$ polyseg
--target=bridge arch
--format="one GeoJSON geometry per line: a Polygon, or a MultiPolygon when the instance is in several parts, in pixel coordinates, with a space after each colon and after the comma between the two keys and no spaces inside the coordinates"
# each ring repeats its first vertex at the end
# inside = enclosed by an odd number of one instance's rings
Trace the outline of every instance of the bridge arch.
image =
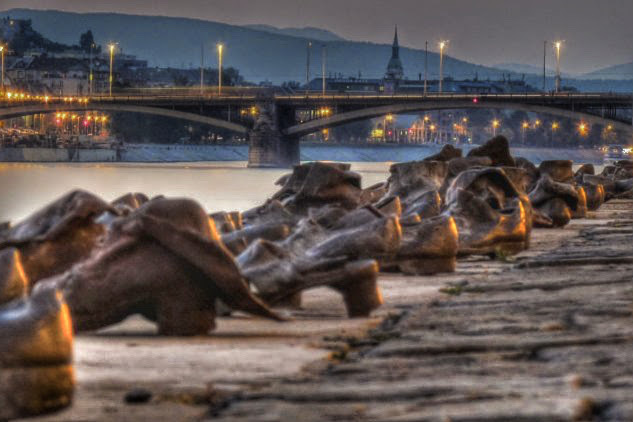
{"type": "Polygon", "coordinates": [[[425,111],[432,111],[454,109],[509,109],[553,115],[563,118],[576,119],[580,117],[585,121],[592,124],[611,124],[615,128],[626,132],[633,136],[633,126],[616,120],[609,119],[583,112],[574,111],[548,106],[529,104],[486,101],[475,103],[471,100],[454,100],[454,101],[407,103],[394,104],[367,108],[341,113],[288,127],[282,132],[285,136],[300,137],[326,128],[330,128],[357,121],[383,116],[387,114],[402,114],[425,111]]]}
{"type": "Polygon", "coordinates": [[[93,111],[126,112],[148,114],[166,117],[176,118],[209,125],[245,135],[249,130],[246,126],[213,117],[209,117],[193,113],[185,112],[157,107],[132,105],[118,104],[94,103],[86,104],[71,103],[69,104],[57,104],[53,105],[45,104],[15,106],[4,108],[0,108],[0,120],[34,114],[44,113],[93,111]]]}

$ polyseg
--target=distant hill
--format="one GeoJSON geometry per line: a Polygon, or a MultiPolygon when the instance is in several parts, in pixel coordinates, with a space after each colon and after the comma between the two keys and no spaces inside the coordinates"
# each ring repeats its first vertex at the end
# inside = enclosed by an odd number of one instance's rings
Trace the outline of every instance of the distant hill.
{"type": "Polygon", "coordinates": [[[312,27],[296,28],[278,28],[273,26],[261,24],[255,24],[251,25],[244,25],[244,27],[276,34],[285,35],[302,38],[306,38],[321,41],[345,41],[345,39],[330,31],[312,27]]]}
{"type": "MultiPolygon", "coordinates": [[[[523,74],[527,74],[542,75],[543,71],[543,67],[539,66],[529,65],[517,63],[501,63],[492,66],[499,69],[500,69],[518,73],[523,74]]],[[[546,72],[546,76],[555,76],[555,70],[547,67],[546,72]]]]}
{"type": "MultiPolygon", "coordinates": [[[[150,66],[198,67],[200,63],[200,45],[205,44],[205,66],[217,66],[216,43],[221,42],[226,45],[224,65],[236,67],[246,80],[257,82],[266,80],[278,84],[287,80],[305,81],[306,43],[313,40],[311,77],[320,76],[322,45],[327,49],[327,74],[376,78],[383,77],[391,52],[391,38],[382,44],[344,40],[332,32],[315,28],[287,28],[281,29],[266,25],[238,26],[196,19],[104,13],[74,13],[46,10],[12,9],[0,13],[0,17],[10,16],[19,19],[31,19],[35,30],[51,40],[70,45],[77,44],[81,33],[91,29],[98,44],[104,45],[111,41],[118,42],[122,51],[148,60],[150,66]]],[[[506,64],[503,69],[475,64],[447,56],[444,65],[444,76],[459,79],[501,79],[505,73],[506,78],[519,79],[525,74],[525,81],[536,88],[542,88],[542,68],[528,73],[532,66],[506,64]]],[[[587,91],[630,92],[633,78],[632,63],[596,71],[580,80],[563,75],[563,85],[587,91]]],[[[424,71],[424,51],[401,47],[401,55],[406,77],[410,79],[421,77],[424,71]]],[[[439,54],[429,51],[429,79],[438,78],[439,54]]],[[[554,81],[552,72],[547,78],[547,90],[553,89],[554,81]]]]}
{"type": "MultiPolygon", "coordinates": [[[[10,16],[14,18],[32,19],[33,28],[52,40],[69,44],[76,44],[81,33],[91,28],[97,43],[105,44],[111,41],[118,42],[122,51],[147,59],[152,66],[198,67],[200,62],[200,45],[204,43],[206,54],[206,64],[213,67],[217,63],[215,46],[218,41],[226,44],[224,60],[224,65],[236,67],[247,80],[256,81],[268,80],[277,84],[289,80],[305,82],[306,45],[309,40],[315,41],[312,51],[312,77],[320,74],[322,44],[327,48],[327,74],[341,74],[348,76],[383,77],[391,52],[391,38],[384,44],[340,40],[332,41],[322,41],[317,37],[325,34],[319,30],[316,34],[310,29],[298,30],[304,36],[291,36],[268,29],[264,30],[195,19],[106,13],[74,13],[46,10],[12,9],[0,13],[0,17],[10,16]]],[[[444,75],[460,79],[477,77],[496,79],[501,78],[502,70],[470,63],[446,56],[444,66],[444,75]]],[[[401,58],[404,65],[406,78],[417,79],[424,71],[424,51],[401,47],[401,58]]],[[[439,55],[430,51],[428,67],[430,79],[438,77],[439,55]]]]}
{"type": "Polygon", "coordinates": [[[604,79],[629,80],[633,79],[633,62],[627,63],[608,67],[592,72],[583,75],[583,78],[590,79],[604,79]]]}

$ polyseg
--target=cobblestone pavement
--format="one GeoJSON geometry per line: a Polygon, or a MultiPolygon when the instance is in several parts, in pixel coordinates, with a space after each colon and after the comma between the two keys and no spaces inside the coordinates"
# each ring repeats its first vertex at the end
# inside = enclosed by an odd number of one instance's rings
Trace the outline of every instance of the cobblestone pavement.
{"type": "MultiPolygon", "coordinates": [[[[207,419],[238,421],[436,421],[440,422],[513,421],[633,421],[633,201],[616,200],[606,204],[588,219],[575,221],[565,230],[534,230],[532,249],[514,259],[460,261],[457,273],[433,279],[441,281],[440,294],[427,296],[426,302],[401,298],[381,325],[364,336],[328,340],[335,349],[329,359],[315,362],[296,375],[268,384],[256,386],[218,401],[207,415],[207,419]]],[[[421,276],[406,279],[412,289],[423,288],[427,280],[421,276]]],[[[384,283],[402,282],[401,277],[385,276],[384,283]]]]}

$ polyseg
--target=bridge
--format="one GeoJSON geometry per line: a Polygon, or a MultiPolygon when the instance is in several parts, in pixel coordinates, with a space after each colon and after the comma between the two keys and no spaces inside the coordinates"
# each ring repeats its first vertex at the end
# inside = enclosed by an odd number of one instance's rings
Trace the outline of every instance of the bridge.
{"type": "Polygon", "coordinates": [[[563,118],[579,119],[591,124],[611,125],[614,129],[633,135],[633,95],[608,93],[579,93],[461,94],[405,94],[307,93],[303,94],[281,93],[266,89],[229,89],[221,96],[215,91],[174,90],[152,91],[138,90],[109,96],[73,97],[23,97],[0,100],[0,119],[43,113],[85,111],[136,112],[177,118],[210,125],[249,136],[249,167],[285,167],[299,162],[299,139],[303,136],[323,129],[389,114],[398,114],[451,109],[510,109],[549,114],[563,118]],[[307,120],[300,117],[302,111],[312,112],[307,120]],[[324,109],[327,113],[313,113],[324,109]]]}

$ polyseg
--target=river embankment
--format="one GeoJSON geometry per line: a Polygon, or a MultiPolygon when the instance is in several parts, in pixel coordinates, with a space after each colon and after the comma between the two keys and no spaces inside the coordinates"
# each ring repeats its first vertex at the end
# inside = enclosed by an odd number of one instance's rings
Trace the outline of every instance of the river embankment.
{"type": "MultiPolygon", "coordinates": [[[[229,161],[248,161],[248,145],[188,145],[166,144],[127,144],[116,149],[82,148],[75,149],[47,148],[0,148],[0,162],[128,162],[149,163],[172,162],[229,161]]],[[[397,162],[415,160],[437,153],[443,145],[357,145],[335,144],[301,144],[301,161],[337,161],[360,162],[397,162]]],[[[537,164],[542,161],[564,158],[579,163],[602,164],[603,158],[601,151],[593,149],[530,148],[524,147],[511,148],[512,155],[523,157],[537,164]]],[[[466,152],[475,146],[459,146],[466,152]]]]}

